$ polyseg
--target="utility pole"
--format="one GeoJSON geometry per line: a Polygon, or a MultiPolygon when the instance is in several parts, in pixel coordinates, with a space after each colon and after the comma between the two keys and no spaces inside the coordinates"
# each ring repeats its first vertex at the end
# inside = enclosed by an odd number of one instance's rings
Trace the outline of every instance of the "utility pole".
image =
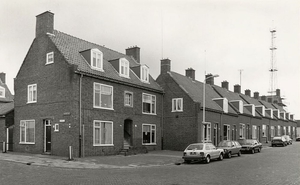
{"type": "Polygon", "coordinates": [[[241,82],[241,78],[243,69],[239,69],[240,75],[240,86],[242,86],[241,82]]]}

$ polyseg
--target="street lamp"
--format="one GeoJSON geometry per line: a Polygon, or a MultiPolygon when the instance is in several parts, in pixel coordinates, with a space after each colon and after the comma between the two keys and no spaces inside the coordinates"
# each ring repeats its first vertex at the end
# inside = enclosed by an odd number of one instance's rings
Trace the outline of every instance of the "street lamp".
{"type": "Polygon", "coordinates": [[[206,124],[205,117],[205,99],[206,85],[206,81],[211,78],[218,77],[220,76],[218,74],[214,75],[211,75],[206,77],[206,71],[205,73],[205,77],[203,85],[204,85],[203,90],[203,120],[202,122],[203,126],[202,130],[203,128],[202,138],[203,136],[203,142],[204,142],[206,138],[204,138],[204,125],[206,124]]]}

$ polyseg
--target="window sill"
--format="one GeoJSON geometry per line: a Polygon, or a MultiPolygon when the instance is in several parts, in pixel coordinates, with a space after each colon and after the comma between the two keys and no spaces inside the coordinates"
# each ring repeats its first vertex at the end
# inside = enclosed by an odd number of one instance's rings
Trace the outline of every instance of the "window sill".
{"type": "Polygon", "coordinates": [[[158,144],[154,143],[144,143],[141,145],[152,146],[156,146],[158,144]]]}
{"type": "Polygon", "coordinates": [[[91,66],[91,69],[103,72],[105,71],[103,69],[91,66]]]}
{"type": "Polygon", "coordinates": [[[51,63],[47,63],[44,65],[49,65],[55,63],[53,62],[49,62],[51,63]]]}
{"type": "Polygon", "coordinates": [[[26,145],[34,145],[36,143],[30,143],[32,142],[28,143],[30,142],[19,142],[19,144],[26,145]]]}
{"type": "Polygon", "coordinates": [[[143,114],[148,115],[158,115],[155,113],[146,113],[142,112],[143,114]]]}
{"type": "Polygon", "coordinates": [[[30,104],[37,103],[37,101],[33,101],[31,102],[27,102],[27,104],[30,104]]]}
{"type": "Polygon", "coordinates": [[[97,145],[93,144],[94,147],[99,147],[97,146],[104,147],[110,147],[115,145],[113,144],[108,144],[104,145],[98,144],[97,145]]]}
{"type": "Polygon", "coordinates": [[[94,106],[93,108],[98,109],[113,110],[115,110],[113,108],[109,108],[99,107],[94,106]]]}
{"type": "Polygon", "coordinates": [[[183,112],[183,110],[173,110],[170,112],[183,112]]]}

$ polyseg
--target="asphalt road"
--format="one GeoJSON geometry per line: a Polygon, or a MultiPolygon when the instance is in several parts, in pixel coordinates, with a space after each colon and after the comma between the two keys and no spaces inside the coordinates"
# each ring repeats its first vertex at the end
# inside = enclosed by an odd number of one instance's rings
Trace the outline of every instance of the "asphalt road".
{"type": "Polygon", "coordinates": [[[300,185],[300,141],[290,146],[284,147],[269,148],[263,149],[261,153],[249,154],[244,154],[240,157],[234,157],[220,161],[213,161],[209,164],[197,163],[155,167],[145,167],[122,169],[73,169],[49,167],[37,166],[33,166],[17,163],[4,161],[0,161],[0,184],[28,184],[32,185],[51,184],[94,184],[109,185],[124,184],[155,185],[159,184],[174,185],[192,184],[215,185],[235,185],[239,184],[248,185],[300,185]]]}

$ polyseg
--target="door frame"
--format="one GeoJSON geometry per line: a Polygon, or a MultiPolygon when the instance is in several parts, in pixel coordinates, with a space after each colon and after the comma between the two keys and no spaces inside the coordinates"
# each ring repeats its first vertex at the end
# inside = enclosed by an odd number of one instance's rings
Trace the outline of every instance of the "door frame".
{"type": "MultiPolygon", "coordinates": [[[[44,137],[43,138],[44,142],[43,140],[44,146],[44,150],[43,148],[44,153],[47,152],[46,145],[47,145],[46,140],[46,132],[47,134],[46,129],[47,131],[46,127],[50,127],[51,130],[51,120],[49,119],[44,119],[43,121],[44,133],[44,137]]],[[[51,148],[50,151],[51,153],[51,148]]]]}

